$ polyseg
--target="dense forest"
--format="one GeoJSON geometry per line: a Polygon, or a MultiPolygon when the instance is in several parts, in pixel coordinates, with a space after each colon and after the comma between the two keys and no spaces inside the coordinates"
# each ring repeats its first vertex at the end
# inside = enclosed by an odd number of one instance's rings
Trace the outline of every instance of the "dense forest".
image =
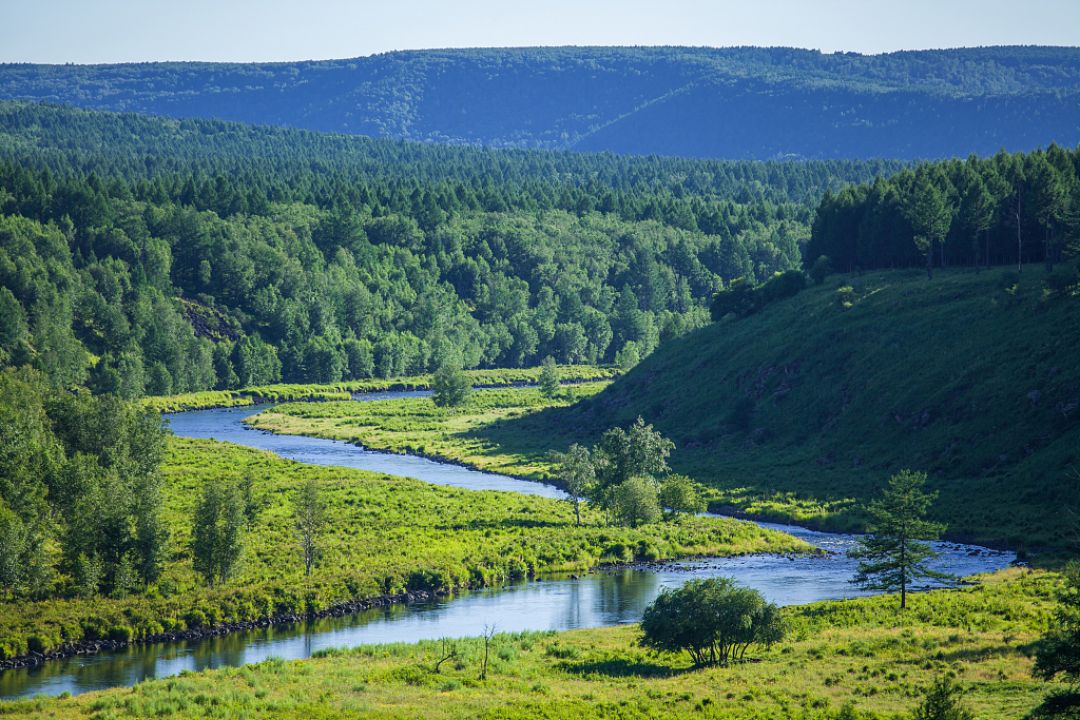
{"type": "Polygon", "coordinates": [[[29,368],[0,370],[0,436],[4,441],[0,460],[0,600],[12,596],[42,596],[55,592],[93,595],[99,588],[124,593],[156,579],[163,563],[168,533],[162,517],[161,479],[159,468],[165,449],[165,435],[158,413],[140,409],[112,395],[96,397],[84,391],[74,392],[52,388],[44,374],[29,368]]]}
{"type": "Polygon", "coordinates": [[[81,384],[127,397],[290,380],[314,382],[424,372],[450,356],[468,367],[533,365],[549,355],[561,362],[634,361],[661,342],[708,321],[708,298],[735,277],[759,279],[799,266],[815,200],[825,191],[899,169],[894,162],[746,163],[449,148],[203,121],[174,121],[25,104],[0,105],[0,358],[5,365],[35,365],[60,385],[81,384]]]}
{"type": "Polygon", "coordinates": [[[817,210],[806,252],[809,260],[825,256],[834,270],[849,271],[925,265],[931,274],[934,267],[1010,264],[1020,267],[1026,262],[1044,262],[1049,269],[1070,250],[1080,250],[1080,149],[1068,150],[1052,144],[1048,149],[1025,154],[999,153],[991,157],[926,163],[869,184],[851,186],[838,193],[827,193],[817,210]]]}
{"type": "Polygon", "coordinates": [[[150,63],[90,66],[13,64],[0,66],[0,98],[47,101],[107,110],[132,111],[178,117],[200,117],[442,143],[750,159],[796,156],[810,158],[931,158],[1034,149],[1053,140],[1070,145],[1080,140],[1080,49],[1044,47],[991,47],[866,55],[781,48],[645,48],[611,47],[444,50],[398,52],[345,60],[277,63],[150,63]]]}

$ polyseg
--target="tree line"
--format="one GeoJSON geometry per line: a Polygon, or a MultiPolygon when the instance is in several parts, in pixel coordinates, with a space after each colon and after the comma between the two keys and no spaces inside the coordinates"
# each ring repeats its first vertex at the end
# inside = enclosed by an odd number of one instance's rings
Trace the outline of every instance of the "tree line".
{"type": "Polygon", "coordinates": [[[163,518],[160,472],[165,440],[159,416],[112,396],[94,396],[84,390],[71,391],[54,388],[43,373],[29,368],[0,370],[0,597],[39,597],[58,594],[89,597],[101,593],[120,596],[133,593],[157,579],[161,569],[169,533],[163,518]]]}
{"type": "Polygon", "coordinates": [[[1066,256],[1080,252],[1080,150],[1051,145],[1047,149],[1028,153],[998,153],[992,157],[924,163],[891,176],[825,194],[816,211],[805,253],[808,265],[819,260],[842,272],[888,268],[924,266],[931,277],[935,267],[1014,265],[1020,270],[1028,263],[1044,263],[1049,270],[1066,256]]]}
{"type": "Polygon", "coordinates": [[[895,168],[887,163],[729,163],[432,147],[202,121],[169,121],[32,105],[0,104],[5,127],[0,138],[0,177],[0,365],[38,367],[60,386],[81,385],[126,397],[289,381],[318,382],[428,372],[453,355],[465,367],[532,366],[548,355],[563,363],[633,362],[663,341],[706,323],[711,295],[736,277],[762,279],[800,264],[800,243],[807,238],[812,201],[826,188],[895,168]]]}

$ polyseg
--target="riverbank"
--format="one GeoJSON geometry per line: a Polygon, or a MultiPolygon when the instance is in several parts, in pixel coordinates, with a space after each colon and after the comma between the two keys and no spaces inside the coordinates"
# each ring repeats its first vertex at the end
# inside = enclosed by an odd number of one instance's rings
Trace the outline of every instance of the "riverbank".
{"type": "MultiPolygon", "coordinates": [[[[326,384],[277,384],[232,390],[215,390],[145,398],[142,402],[144,406],[160,413],[168,413],[195,410],[248,406],[264,403],[347,400],[357,393],[422,390],[431,389],[431,374],[383,379],[375,378],[326,384]]],[[[493,388],[538,383],[541,368],[481,369],[464,371],[474,386],[493,388]]],[[[618,367],[575,365],[559,367],[560,378],[567,383],[587,382],[613,379],[622,373],[618,367]]]]}
{"type": "Polygon", "coordinates": [[[0,671],[38,666],[44,663],[81,655],[92,655],[105,652],[115,652],[134,646],[202,640],[248,630],[300,623],[330,617],[339,617],[397,604],[405,605],[430,602],[439,595],[450,591],[435,592],[418,590],[394,595],[385,595],[343,602],[324,609],[303,614],[286,613],[249,620],[219,623],[215,625],[176,630],[145,636],[136,640],[128,640],[107,638],[66,643],[44,652],[34,652],[0,661],[0,671]]]}
{"type": "Polygon", "coordinates": [[[566,502],[509,493],[482,493],[437,486],[415,480],[341,468],[305,465],[247,448],[206,440],[170,439],[164,467],[167,523],[172,530],[169,559],[161,579],[144,593],[125,597],[8,602],[0,604],[0,660],[42,654],[84,642],[137,642],[171,633],[259,621],[268,617],[314,615],[348,602],[402,593],[494,585],[543,573],[584,571],[606,562],[716,555],[808,551],[810,546],[785,534],[734,520],[691,518],[633,529],[602,526],[598,516],[586,511],[583,527],[574,526],[572,510],[566,502]],[[233,482],[250,476],[259,513],[247,533],[246,549],[238,576],[224,587],[208,589],[190,568],[190,518],[201,487],[212,479],[233,482]],[[323,563],[306,579],[292,529],[291,503],[294,490],[307,478],[315,477],[326,497],[330,527],[322,541],[323,563]]]}
{"type": "Polygon", "coordinates": [[[982,577],[974,587],[914,594],[909,609],[901,614],[892,595],[784,608],[789,634],[783,642],[755,654],[755,662],[724,668],[691,668],[685,655],[660,654],[637,647],[637,626],[552,633],[533,632],[495,635],[491,646],[487,680],[478,679],[483,643],[476,637],[445,645],[438,641],[325,650],[303,663],[278,660],[141,683],[134,687],[62,699],[36,699],[0,704],[6,718],[78,718],[91,712],[119,719],[166,715],[177,718],[215,716],[292,718],[361,716],[375,718],[425,717],[437,720],[481,717],[496,713],[502,718],[666,718],[800,717],[806,720],[834,720],[842,707],[850,704],[860,720],[872,720],[909,712],[926,686],[947,673],[964,691],[963,702],[982,720],[1018,720],[1038,702],[1047,687],[1032,678],[1027,646],[1045,629],[1053,607],[1054,576],[1042,572],[1014,569],[982,577]],[[454,656],[434,668],[452,649],[454,656]]]}
{"type": "Polygon", "coordinates": [[[283,434],[316,437],[347,442],[373,450],[419,456],[472,469],[558,485],[550,452],[566,448],[552,446],[547,436],[523,436],[516,439],[513,450],[484,440],[483,435],[490,427],[502,425],[515,418],[553,407],[566,407],[603,390],[607,381],[564,385],[558,398],[546,398],[537,388],[523,387],[499,388],[472,393],[459,407],[437,407],[427,398],[408,397],[366,402],[286,403],[265,411],[245,420],[254,429],[283,434]]]}
{"type": "MultiPolygon", "coordinates": [[[[534,425],[515,421],[538,412],[567,407],[594,396],[608,386],[608,382],[584,383],[564,388],[560,398],[544,398],[536,388],[508,387],[473,394],[460,408],[437,408],[426,398],[407,397],[366,402],[285,403],[244,420],[250,427],[267,432],[343,441],[372,450],[418,456],[453,465],[561,487],[550,454],[554,443],[549,432],[536,432],[534,425]]],[[[849,513],[836,513],[819,501],[787,497],[784,503],[745,498],[733,503],[731,493],[718,500],[712,487],[699,483],[700,492],[709,499],[709,512],[750,521],[791,524],[819,531],[843,533],[862,532],[865,527],[849,513]]],[[[969,533],[947,530],[944,537],[951,542],[978,544],[1000,550],[1015,550],[1015,544],[1002,540],[988,542],[969,533]]]]}

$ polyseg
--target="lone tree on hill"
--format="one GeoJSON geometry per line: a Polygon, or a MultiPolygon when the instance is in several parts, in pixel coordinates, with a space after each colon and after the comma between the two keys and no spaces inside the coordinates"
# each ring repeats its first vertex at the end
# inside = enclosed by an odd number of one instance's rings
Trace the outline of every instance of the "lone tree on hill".
{"type": "Polygon", "coordinates": [[[866,589],[900,592],[900,609],[906,608],[907,589],[917,577],[947,579],[948,575],[930,570],[926,562],[936,556],[936,552],[927,544],[919,541],[939,538],[945,526],[925,519],[926,513],[938,494],[923,491],[928,476],[924,473],[905,470],[891,477],[880,499],[871,503],[868,508],[871,519],[868,535],[859,540],[859,547],[849,552],[850,556],[861,559],[853,581],[866,589]]]}
{"type": "Polygon", "coordinates": [[[432,379],[433,401],[439,407],[458,406],[464,403],[472,389],[470,381],[459,363],[447,360],[443,362],[435,372],[432,379]]]}

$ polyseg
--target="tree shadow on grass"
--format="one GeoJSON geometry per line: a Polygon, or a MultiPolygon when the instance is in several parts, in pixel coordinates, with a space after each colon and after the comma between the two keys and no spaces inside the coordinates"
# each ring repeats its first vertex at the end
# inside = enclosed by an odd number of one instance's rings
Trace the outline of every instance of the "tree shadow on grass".
{"type": "Polygon", "coordinates": [[[460,434],[466,439],[482,441],[486,447],[498,448],[500,452],[518,454],[541,460],[553,449],[564,449],[573,442],[587,445],[599,440],[600,431],[590,404],[586,402],[582,406],[556,407],[547,408],[521,416],[501,419],[460,434]]]}
{"type": "MultiPolygon", "coordinates": [[[[1033,656],[1038,643],[1032,642],[1021,644],[999,644],[975,648],[964,648],[941,652],[935,655],[935,658],[947,662],[968,662],[979,661],[994,657],[1003,657],[1013,655],[1020,655],[1033,656]]],[[[919,663],[924,662],[920,658],[919,663]]]]}
{"type": "Polygon", "coordinates": [[[1044,698],[1042,702],[1031,711],[1028,717],[1034,720],[1075,720],[1080,717],[1080,690],[1070,688],[1053,691],[1044,698]]]}
{"type": "Polygon", "coordinates": [[[578,662],[565,662],[560,664],[561,669],[572,674],[585,675],[600,675],[608,677],[626,677],[659,678],[673,677],[696,671],[697,667],[675,667],[637,658],[618,657],[606,659],[578,662]]]}
{"type": "Polygon", "coordinates": [[[442,523],[431,527],[436,530],[477,530],[515,528],[533,529],[540,528],[562,528],[571,527],[572,523],[568,521],[548,520],[529,518],[506,518],[495,520],[470,520],[466,522],[450,523],[442,523]]]}

